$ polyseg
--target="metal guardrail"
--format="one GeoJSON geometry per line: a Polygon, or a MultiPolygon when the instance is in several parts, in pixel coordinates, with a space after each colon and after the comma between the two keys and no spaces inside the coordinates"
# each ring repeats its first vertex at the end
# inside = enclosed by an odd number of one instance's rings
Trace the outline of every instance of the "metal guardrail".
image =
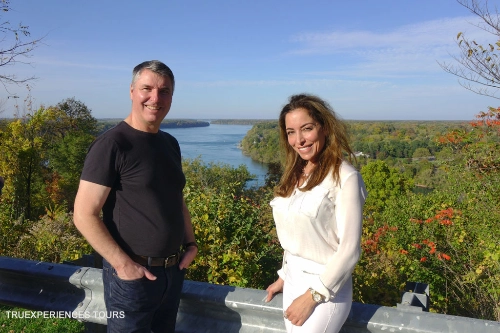
{"type": "MultiPolygon", "coordinates": [[[[86,322],[106,325],[101,269],[70,265],[48,263],[5,257],[0,257],[0,303],[43,312],[47,314],[58,311],[86,322]]],[[[285,332],[281,305],[282,299],[280,294],[267,304],[263,300],[266,295],[265,291],[252,289],[231,287],[191,281],[185,281],[177,321],[177,333],[196,332],[222,332],[226,333],[239,332],[285,332]]],[[[441,333],[445,332],[462,333],[500,333],[500,322],[482,320],[424,312],[421,307],[399,304],[396,308],[365,304],[353,303],[350,314],[342,329],[342,333],[384,333],[388,332],[413,333],[441,333]]]]}

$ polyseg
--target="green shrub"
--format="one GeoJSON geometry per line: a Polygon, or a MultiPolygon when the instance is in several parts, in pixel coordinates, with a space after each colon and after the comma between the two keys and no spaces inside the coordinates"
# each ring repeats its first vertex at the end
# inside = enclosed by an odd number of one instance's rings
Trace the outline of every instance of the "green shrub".
{"type": "Polygon", "coordinates": [[[19,239],[19,243],[13,250],[12,256],[27,259],[58,263],[65,261],[70,261],[75,260],[81,257],[85,254],[92,253],[92,249],[85,239],[81,235],[73,224],[72,213],[66,213],[64,208],[60,207],[59,209],[47,210],[47,214],[33,224],[19,239]]]}
{"type": "Polygon", "coordinates": [[[228,166],[220,165],[206,169],[202,167],[196,161],[191,164],[187,163],[184,167],[187,174],[192,175],[188,180],[185,190],[185,198],[190,211],[195,234],[199,247],[198,255],[188,272],[187,278],[192,280],[243,287],[265,289],[277,276],[276,272],[281,262],[281,248],[277,240],[273,221],[270,217],[269,196],[260,194],[261,201],[257,201],[244,194],[243,188],[245,183],[240,180],[249,172],[241,168],[239,177],[237,169],[232,169],[228,166]],[[232,177],[216,177],[214,170],[220,174],[235,173],[232,177]],[[191,167],[195,167],[198,172],[194,176],[191,167]],[[214,182],[206,182],[210,178],[214,182]]]}

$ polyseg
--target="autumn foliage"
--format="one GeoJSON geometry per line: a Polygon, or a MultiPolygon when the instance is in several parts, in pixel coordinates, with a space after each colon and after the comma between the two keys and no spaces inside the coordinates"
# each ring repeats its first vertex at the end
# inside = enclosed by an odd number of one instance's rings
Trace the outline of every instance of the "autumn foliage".
{"type": "MultiPolygon", "coordinates": [[[[354,273],[354,301],[395,307],[401,300],[401,292],[407,282],[421,282],[430,285],[430,311],[486,319],[500,320],[500,231],[499,117],[500,109],[490,108],[469,124],[457,124],[457,128],[433,137],[435,146],[422,147],[410,134],[410,128],[404,131],[388,126],[395,143],[399,137],[415,149],[411,155],[402,145],[398,151],[406,157],[380,159],[384,155],[381,146],[371,146],[379,159],[364,156],[361,172],[369,193],[364,209],[364,222],[361,247],[363,254],[354,273]],[[428,152],[436,155],[434,159],[427,158],[428,152]]],[[[70,207],[85,153],[92,137],[86,131],[77,131],[73,125],[94,127],[94,120],[83,117],[89,113],[76,101],[69,100],[55,108],[42,108],[23,118],[0,125],[0,151],[4,157],[0,164],[0,170],[7,181],[0,202],[0,255],[12,255],[33,259],[52,261],[70,260],[90,251],[87,243],[76,233],[71,221],[70,207]],[[64,108],[66,104],[82,111],[82,115],[72,119],[64,108]]],[[[245,167],[234,168],[216,164],[205,165],[199,160],[186,160],[183,165],[187,180],[185,195],[192,217],[200,253],[187,274],[188,279],[219,284],[263,289],[274,279],[281,263],[282,250],[277,239],[269,203],[272,198],[272,185],[279,176],[279,168],[271,168],[265,187],[247,189],[245,184],[251,177],[245,167]]],[[[367,127],[383,137],[382,124],[376,123],[367,127]]],[[[431,139],[428,127],[419,125],[415,129],[431,139]]],[[[398,145],[392,144],[384,148],[388,152],[398,145]]],[[[358,126],[359,134],[364,126],[358,126]]]]}
{"type": "Polygon", "coordinates": [[[427,283],[430,287],[430,309],[435,312],[487,319],[500,320],[500,206],[499,141],[500,127],[500,108],[489,108],[487,112],[481,112],[468,129],[453,130],[435,139],[438,143],[452,148],[454,152],[453,159],[435,162],[435,167],[441,169],[446,175],[443,185],[426,194],[409,191],[385,202],[385,206],[374,212],[366,212],[362,242],[363,256],[356,270],[355,279],[355,294],[358,301],[393,306],[400,301],[400,292],[407,281],[427,283]]]}

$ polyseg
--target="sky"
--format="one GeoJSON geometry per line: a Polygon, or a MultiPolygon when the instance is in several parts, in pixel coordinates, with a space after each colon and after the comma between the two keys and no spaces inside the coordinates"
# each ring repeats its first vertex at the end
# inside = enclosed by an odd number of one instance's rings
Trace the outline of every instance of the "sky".
{"type": "MultiPolygon", "coordinates": [[[[314,94],[326,100],[341,118],[348,120],[471,120],[481,111],[499,104],[497,99],[475,94],[460,86],[457,77],[445,72],[438,63],[454,63],[452,56],[458,54],[456,39],[458,32],[465,32],[468,37],[491,42],[492,36],[474,26],[478,19],[454,0],[212,0],[99,1],[95,0],[11,0],[12,11],[1,13],[0,21],[28,25],[33,39],[43,37],[43,41],[23,63],[0,67],[1,74],[15,74],[19,77],[36,76],[30,92],[34,107],[48,107],[69,98],[75,98],[89,107],[96,118],[125,118],[130,111],[130,85],[132,68],[143,61],[157,59],[167,64],[174,72],[176,83],[172,106],[167,118],[178,119],[276,119],[291,95],[299,93],[314,94]]],[[[16,103],[23,109],[23,100],[28,94],[26,87],[8,86],[8,92],[0,86],[0,99],[4,101],[0,117],[12,117],[16,103]]],[[[0,39],[0,49],[6,48],[6,41],[0,39]]],[[[490,0],[490,4],[496,5],[500,0],[490,0]]]]}

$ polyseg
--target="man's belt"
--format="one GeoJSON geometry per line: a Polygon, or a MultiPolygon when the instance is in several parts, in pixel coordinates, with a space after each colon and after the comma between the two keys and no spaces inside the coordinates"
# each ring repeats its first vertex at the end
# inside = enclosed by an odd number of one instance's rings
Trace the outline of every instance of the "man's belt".
{"type": "Polygon", "coordinates": [[[133,255],[131,257],[132,260],[141,265],[146,266],[154,267],[158,266],[162,266],[166,268],[170,267],[180,262],[180,253],[178,252],[176,253],[171,255],[167,257],[149,257],[145,256],[133,255]]]}

